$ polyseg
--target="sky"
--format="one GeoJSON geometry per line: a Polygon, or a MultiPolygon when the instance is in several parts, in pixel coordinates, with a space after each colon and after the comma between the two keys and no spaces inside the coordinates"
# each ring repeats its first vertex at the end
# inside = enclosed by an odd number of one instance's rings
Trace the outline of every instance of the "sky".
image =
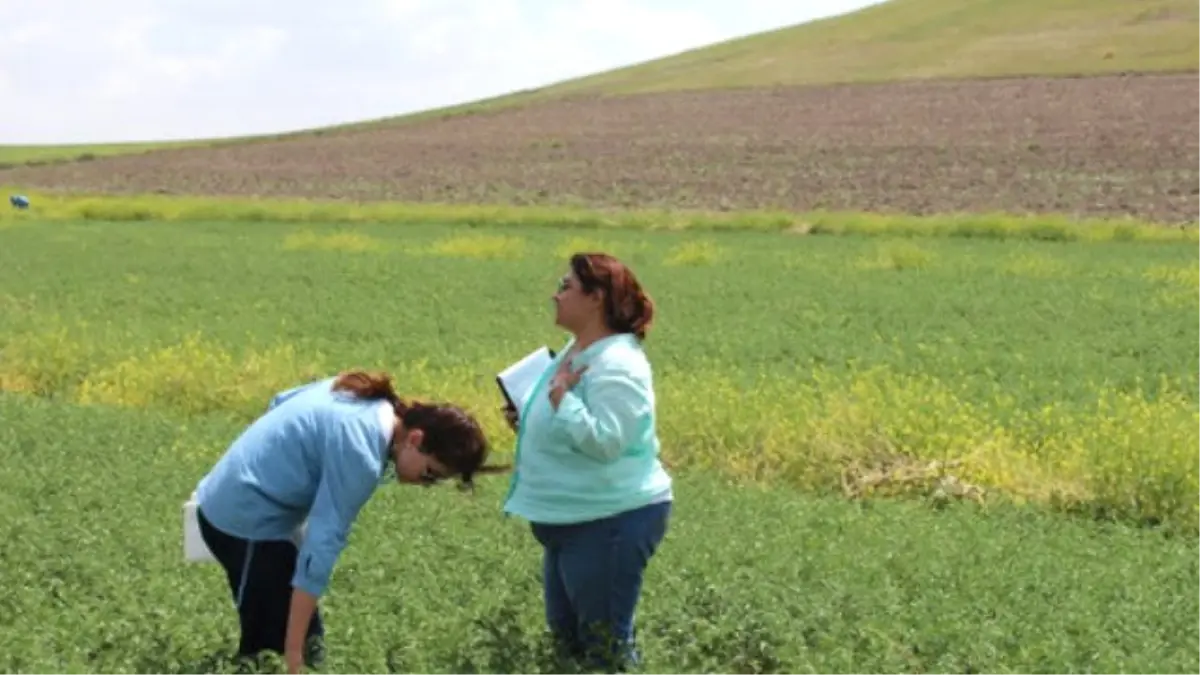
{"type": "Polygon", "coordinates": [[[287,131],[389,116],[471,101],[644,61],[723,40],[859,9],[877,0],[339,0],[0,0],[0,144],[91,143],[221,137],[287,131]]]}

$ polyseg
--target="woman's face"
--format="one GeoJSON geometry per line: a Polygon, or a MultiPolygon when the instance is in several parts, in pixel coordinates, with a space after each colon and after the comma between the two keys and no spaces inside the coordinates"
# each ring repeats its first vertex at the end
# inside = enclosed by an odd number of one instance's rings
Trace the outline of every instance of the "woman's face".
{"type": "Polygon", "coordinates": [[[396,461],[396,470],[397,480],[402,483],[432,485],[450,476],[448,468],[431,455],[423,453],[419,450],[423,434],[422,430],[414,429],[405,432],[396,461]]]}
{"type": "Polygon", "coordinates": [[[599,311],[599,293],[588,294],[584,292],[578,279],[572,272],[568,272],[560,280],[557,291],[552,297],[556,310],[555,323],[568,330],[577,330],[588,323],[599,311]]]}

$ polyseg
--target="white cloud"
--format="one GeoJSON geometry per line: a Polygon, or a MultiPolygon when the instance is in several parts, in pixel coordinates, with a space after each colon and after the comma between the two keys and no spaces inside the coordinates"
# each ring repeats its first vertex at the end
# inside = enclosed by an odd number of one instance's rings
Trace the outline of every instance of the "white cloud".
{"type": "Polygon", "coordinates": [[[255,134],[373,118],[473,100],[630,64],[718,41],[871,4],[872,0],[826,0],[798,3],[793,0],[357,0],[319,3],[311,0],[41,0],[31,3],[0,0],[0,98],[0,143],[101,142],[255,134]]]}

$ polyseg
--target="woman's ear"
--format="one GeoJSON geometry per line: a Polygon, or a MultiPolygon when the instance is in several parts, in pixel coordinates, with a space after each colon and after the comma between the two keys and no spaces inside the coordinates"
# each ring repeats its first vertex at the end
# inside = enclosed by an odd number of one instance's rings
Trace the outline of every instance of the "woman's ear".
{"type": "Polygon", "coordinates": [[[412,448],[420,450],[424,439],[424,431],[421,429],[409,429],[406,433],[406,441],[412,448]]]}
{"type": "Polygon", "coordinates": [[[597,287],[587,296],[597,308],[603,308],[605,303],[605,293],[604,289],[597,287]]]}

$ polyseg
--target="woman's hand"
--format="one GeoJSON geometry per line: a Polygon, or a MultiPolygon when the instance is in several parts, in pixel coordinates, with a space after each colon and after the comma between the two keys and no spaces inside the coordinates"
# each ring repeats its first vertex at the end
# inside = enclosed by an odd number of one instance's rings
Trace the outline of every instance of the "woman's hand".
{"type": "Polygon", "coordinates": [[[512,404],[506,404],[502,410],[506,420],[510,427],[514,432],[514,433],[519,431],[519,418],[518,413],[512,404]]]}
{"type": "Polygon", "coordinates": [[[587,371],[588,367],[584,366],[578,370],[572,370],[573,357],[569,357],[561,362],[551,381],[549,395],[553,408],[557,409],[564,395],[580,381],[583,374],[587,371]]]}
{"type": "Polygon", "coordinates": [[[287,669],[288,675],[298,675],[304,672],[303,652],[299,650],[294,650],[289,648],[285,650],[284,658],[287,669]]]}

